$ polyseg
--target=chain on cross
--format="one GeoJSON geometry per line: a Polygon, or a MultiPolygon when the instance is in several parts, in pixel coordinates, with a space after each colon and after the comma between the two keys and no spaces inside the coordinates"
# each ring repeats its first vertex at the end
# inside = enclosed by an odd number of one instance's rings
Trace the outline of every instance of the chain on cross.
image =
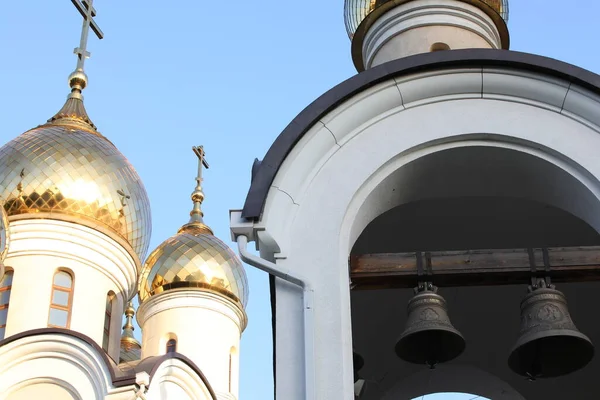
{"type": "Polygon", "coordinates": [[[75,48],[74,53],[78,55],[77,70],[83,71],[85,59],[90,57],[90,54],[87,50],[88,33],[90,28],[91,28],[99,39],[103,39],[104,35],[97,24],[93,19],[96,15],[96,11],[93,7],[93,0],[71,0],[71,1],[83,18],[83,23],[79,47],[75,48]]]}

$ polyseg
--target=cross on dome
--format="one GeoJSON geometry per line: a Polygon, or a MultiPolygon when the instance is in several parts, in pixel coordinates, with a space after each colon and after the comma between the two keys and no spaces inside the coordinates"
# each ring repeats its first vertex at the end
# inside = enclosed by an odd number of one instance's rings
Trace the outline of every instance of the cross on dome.
{"type": "Polygon", "coordinates": [[[192,149],[194,153],[195,153],[199,160],[198,165],[198,174],[196,179],[199,185],[201,184],[203,168],[209,169],[209,165],[206,160],[205,156],[205,152],[203,148],[203,146],[193,146],[192,149]]]}
{"type": "Polygon", "coordinates": [[[198,158],[198,168],[196,180],[197,184],[191,196],[194,205],[192,210],[190,213],[190,220],[184,227],[196,226],[206,230],[211,230],[204,224],[203,217],[203,213],[201,209],[201,205],[204,199],[204,194],[202,189],[203,173],[204,168],[208,169],[209,167],[203,146],[193,146],[192,149],[194,153],[198,158]]]}
{"type": "Polygon", "coordinates": [[[93,0],[71,0],[71,1],[83,18],[83,22],[79,46],[74,49],[74,52],[78,57],[76,69],[69,76],[68,80],[71,91],[64,106],[53,117],[48,120],[48,123],[57,124],[65,124],[74,125],[93,132],[97,132],[97,130],[87,114],[83,102],[82,90],[87,86],[88,80],[87,76],[84,71],[84,63],[86,58],[89,58],[90,54],[87,50],[88,36],[90,27],[100,40],[105,36],[93,18],[96,16],[96,11],[93,5],[93,0]]]}
{"type": "Polygon", "coordinates": [[[83,23],[79,47],[74,49],[74,54],[78,54],[77,70],[83,70],[85,59],[90,57],[90,54],[87,50],[87,45],[89,29],[91,28],[99,39],[103,39],[104,35],[103,33],[93,18],[96,16],[96,11],[93,5],[93,0],[83,0],[83,3],[79,0],[71,0],[73,4],[77,9],[83,18],[83,23]]]}
{"type": "Polygon", "coordinates": [[[69,83],[72,89],[80,91],[84,89],[87,84],[87,77],[84,71],[84,67],[85,59],[90,57],[91,53],[87,51],[87,47],[89,30],[91,28],[99,39],[103,39],[104,35],[103,33],[93,18],[96,16],[96,11],[93,5],[93,0],[71,0],[71,1],[83,18],[83,22],[82,27],[79,46],[74,49],[74,53],[78,57],[76,70],[69,76],[69,83]]]}

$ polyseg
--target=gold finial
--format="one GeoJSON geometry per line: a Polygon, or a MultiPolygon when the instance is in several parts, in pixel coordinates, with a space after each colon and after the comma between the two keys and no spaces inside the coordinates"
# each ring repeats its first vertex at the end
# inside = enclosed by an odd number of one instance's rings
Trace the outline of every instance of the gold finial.
{"type": "Polygon", "coordinates": [[[96,11],[93,7],[93,0],[71,0],[71,1],[83,18],[83,22],[79,47],[75,48],[74,53],[78,56],[77,65],[75,71],[70,74],[68,80],[71,91],[65,104],[58,113],[48,120],[48,123],[60,125],[68,125],[89,130],[96,131],[96,128],[88,116],[83,104],[82,90],[87,86],[88,80],[87,76],[84,71],[84,67],[85,59],[89,58],[90,54],[87,50],[87,46],[89,29],[91,28],[100,40],[104,37],[103,33],[93,19],[96,15],[96,11]]]}
{"type": "Polygon", "coordinates": [[[201,207],[201,205],[204,199],[204,194],[202,189],[203,173],[204,168],[208,169],[209,165],[205,157],[203,146],[193,146],[192,149],[198,158],[198,170],[196,180],[196,186],[191,196],[193,204],[193,208],[190,214],[190,219],[188,223],[182,227],[179,231],[180,232],[194,228],[196,233],[212,233],[211,229],[203,222],[203,213],[201,207]]]}
{"type": "Polygon", "coordinates": [[[135,346],[139,346],[139,342],[135,338],[133,332],[135,328],[134,327],[132,321],[135,314],[135,310],[133,306],[132,302],[129,302],[127,307],[125,311],[126,321],[123,327],[123,331],[121,339],[121,345],[126,347],[135,346]]]}

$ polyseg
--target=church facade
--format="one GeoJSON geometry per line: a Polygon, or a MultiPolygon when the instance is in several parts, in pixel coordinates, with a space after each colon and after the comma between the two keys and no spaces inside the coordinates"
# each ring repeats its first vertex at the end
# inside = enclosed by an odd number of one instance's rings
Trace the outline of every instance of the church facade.
{"type": "Polygon", "coordinates": [[[83,65],[89,54],[86,49],[89,29],[101,40],[103,33],[93,18],[96,12],[90,0],[72,2],[84,19],[76,70],[68,77],[71,91],[63,107],[48,121],[18,136],[0,148],[0,188],[3,205],[0,214],[0,398],[9,400],[48,399],[64,400],[153,399],[236,400],[239,395],[239,343],[247,322],[245,308],[248,295],[248,283],[241,261],[231,249],[215,236],[203,219],[202,171],[208,167],[202,146],[193,148],[199,164],[188,222],[182,214],[182,227],[147,256],[152,226],[149,199],[140,177],[124,155],[93,124],[84,106],[82,93],[88,82],[83,65]],[[134,335],[132,298],[139,298],[137,320],[142,331],[141,344],[134,335]],[[126,321],[122,329],[123,313],[126,321]]]}

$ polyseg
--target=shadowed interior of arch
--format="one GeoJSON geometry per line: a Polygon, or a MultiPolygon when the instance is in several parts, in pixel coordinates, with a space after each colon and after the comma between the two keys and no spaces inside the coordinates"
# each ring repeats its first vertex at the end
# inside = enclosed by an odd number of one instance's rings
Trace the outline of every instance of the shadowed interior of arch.
{"type": "MultiPolygon", "coordinates": [[[[392,173],[372,193],[363,206],[383,211],[364,228],[352,248],[352,255],[379,253],[574,246],[600,246],[600,236],[597,231],[600,205],[594,194],[572,175],[547,161],[529,154],[508,149],[475,146],[441,151],[417,160],[392,173]]],[[[452,324],[464,335],[467,345],[466,350],[460,357],[431,371],[422,366],[410,364],[399,359],[394,352],[395,343],[404,329],[407,316],[406,305],[413,294],[412,289],[387,289],[353,290],[351,294],[353,345],[366,362],[359,373],[366,382],[366,388],[361,400],[390,399],[411,399],[428,393],[447,392],[465,392],[491,399],[500,398],[512,399],[539,398],[560,390],[583,390],[578,382],[594,381],[594,367],[582,369],[557,381],[529,382],[510,371],[507,365],[508,355],[519,334],[520,309],[519,304],[526,291],[528,282],[524,281],[522,285],[441,287],[439,293],[446,299],[452,324]],[[403,392],[393,393],[401,387],[403,392]]],[[[600,326],[594,326],[594,305],[600,301],[600,283],[593,282],[559,284],[570,303],[577,303],[569,309],[577,327],[594,341],[600,342],[600,326]]]]}

